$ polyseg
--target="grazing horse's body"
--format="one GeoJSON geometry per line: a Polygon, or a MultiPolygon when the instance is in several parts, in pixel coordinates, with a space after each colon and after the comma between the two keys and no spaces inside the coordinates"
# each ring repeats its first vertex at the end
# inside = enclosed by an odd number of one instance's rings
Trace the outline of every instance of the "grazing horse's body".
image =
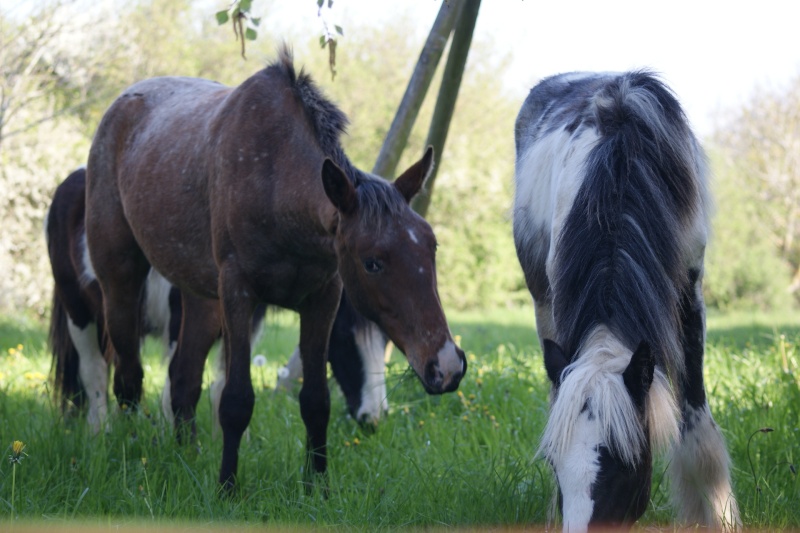
{"type": "MultiPolygon", "coordinates": [[[[99,431],[107,416],[108,362],[105,358],[102,310],[102,295],[86,250],[84,223],[85,213],[85,168],[80,168],[70,174],[56,190],[46,219],[45,234],[55,283],[50,328],[50,344],[53,351],[56,389],[61,395],[62,410],[71,405],[87,408],[87,421],[95,434],[99,431]]],[[[383,365],[385,338],[376,325],[358,314],[343,294],[342,302],[337,313],[329,346],[329,363],[346,399],[351,415],[359,421],[374,424],[388,408],[383,365]]],[[[146,283],[142,309],[142,331],[162,339],[166,356],[170,359],[175,350],[181,323],[180,292],[155,271],[151,270],[146,283]]],[[[163,412],[168,419],[172,418],[171,393],[168,380],[163,393],[163,412]]],[[[259,323],[265,315],[257,310],[254,320],[259,323]]]]}
{"type": "Polygon", "coordinates": [[[308,472],[326,472],[326,434],[330,408],[325,368],[328,341],[343,285],[357,310],[378,324],[406,355],[429,394],[455,390],[467,368],[463,353],[452,340],[437,293],[434,256],[436,240],[428,224],[407,206],[431,170],[432,150],[391,184],[353,167],[338,141],[347,118],[322,95],[307,74],[296,75],[289,52],[283,48],[280,59],[233,89],[209,81],[185,78],[157,78],[134,84],[112,104],[98,127],[88,160],[86,233],[91,259],[103,292],[107,331],[120,360],[114,378],[114,391],[121,404],[135,404],[140,400],[142,380],[136,310],[142,285],[151,265],[181,290],[184,314],[183,328],[170,369],[176,424],[193,420],[199,392],[198,360],[203,360],[212,341],[201,321],[210,308],[221,309],[226,362],[226,379],[218,411],[223,433],[223,454],[219,480],[228,488],[235,484],[240,440],[252,416],[254,396],[250,375],[250,323],[259,302],[297,310],[300,315],[300,346],[304,378],[300,396],[301,414],[306,427],[308,472]]]}
{"type": "Polygon", "coordinates": [[[590,524],[611,525],[636,521],[645,510],[649,500],[653,446],[675,443],[671,464],[672,484],[682,519],[718,527],[738,525],[738,511],[731,491],[727,451],[706,402],[702,372],[705,324],[701,285],[710,209],[704,156],[675,97],[662,83],[645,71],[622,74],[566,74],[548,78],[532,89],[517,118],[515,130],[517,156],[514,233],[518,256],[535,305],[536,321],[548,375],[553,384],[551,412],[539,450],[554,467],[565,531],[584,530],[590,524]]]}

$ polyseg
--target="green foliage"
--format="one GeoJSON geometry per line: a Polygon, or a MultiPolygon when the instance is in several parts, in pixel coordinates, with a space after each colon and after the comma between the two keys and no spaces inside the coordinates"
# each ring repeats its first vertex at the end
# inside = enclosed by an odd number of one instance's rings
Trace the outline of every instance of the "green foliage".
{"type": "Polygon", "coordinates": [[[791,268],[780,256],[770,237],[770,231],[760,220],[753,200],[741,182],[737,169],[731,166],[719,154],[715,154],[713,165],[716,171],[713,183],[716,203],[716,215],[714,219],[711,240],[706,257],[705,296],[707,305],[723,310],[744,309],[788,309],[792,304],[792,297],[787,288],[791,275],[791,268]]]}
{"type": "Polygon", "coordinates": [[[788,277],[784,268],[774,270],[773,274],[794,296],[796,301],[800,296],[800,227],[797,223],[800,212],[800,113],[800,76],[795,76],[786,86],[778,90],[755,89],[743,106],[730,110],[724,124],[715,131],[714,139],[735,174],[737,185],[742,190],[743,204],[747,209],[751,224],[760,228],[760,237],[774,252],[769,256],[777,256],[790,268],[788,277]]]}
{"type": "MultiPolygon", "coordinates": [[[[8,274],[0,279],[0,308],[45,317],[52,283],[41,232],[44,214],[56,184],[78,165],[85,163],[91,138],[106,108],[119,92],[137,80],[162,75],[197,76],[236,86],[275,56],[274,20],[252,16],[252,5],[235,2],[214,16],[194,0],[138,0],[109,11],[73,12],[69,0],[52,1],[62,7],[32,13],[30,20],[14,20],[0,13],[3,35],[26,37],[9,40],[2,57],[4,72],[13,72],[13,57],[40,57],[39,62],[16,94],[42,96],[26,102],[17,113],[0,118],[0,269],[8,274]],[[250,45],[250,54],[259,60],[245,62],[238,56],[240,44],[231,38],[230,28],[219,22],[244,6],[259,29],[259,38],[250,45]],[[64,19],[71,22],[59,33],[32,46],[30,37],[42,28],[59,28],[64,19]]],[[[513,121],[521,100],[507,95],[501,83],[506,66],[486,43],[474,41],[444,153],[435,155],[440,174],[428,218],[439,239],[438,265],[440,293],[446,310],[517,306],[529,301],[512,243],[510,213],[513,190],[513,121]]],[[[400,18],[387,27],[349,27],[346,45],[339,50],[336,81],[327,76],[331,57],[318,49],[313,28],[318,24],[312,5],[307,28],[285,30],[280,33],[294,48],[297,67],[303,66],[352,119],[344,148],[359,168],[372,169],[420,51],[421,42],[408,29],[413,22],[400,18]]],[[[792,282],[787,260],[775,238],[774,226],[764,220],[773,202],[755,194],[740,161],[728,153],[715,159],[717,208],[713,236],[707,257],[706,292],[708,305],[722,309],[787,307],[792,301],[784,289],[792,282]]],[[[439,81],[435,78],[399,166],[404,169],[423,153],[439,81]]],[[[332,24],[331,35],[343,35],[341,28],[332,24]]]]}
{"type": "MultiPolygon", "coordinates": [[[[345,402],[332,380],[332,413],[329,431],[329,498],[317,490],[306,493],[301,486],[305,435],[296,395],[272,391],[278,368],[289,356],[297,337],[297,318],[286,312],[268,316],[266,335],[255,351],[268,354],[268,365],[252,368],[257,401],[249,435],[241,444],[239,491],[231,498],[220,498],[216,486],[222,444],[211,437],[210,404],[206,385],[198,407],[198,440],[195,446],[175,444],[173,431],[160,416],[160,388],[166,371],[155,342],[145,345],[145,409],[133,416],[115,413],[109,431],[92,437],[81,418],[61,419],[47,384],[48,357],[42,327],[0,319],[0,451],[17,439],[25,443],[27,456],[17,467],[15,510],[22,521],[45,520],[51,525],[79,520],[100,525],[139,523],[211,527],[245,523],[271,527],[388,530],[419,528],[527,527],[545,522],[555,486],[547,463],[533,456],[548,413],[548,384],[533,326],[533,311],[518,311],[456,313],[450,325],[466,351],[470,367],[458,393],[427,397],[400,354],[395,351],[388,368],[390,412],[374,432],[363,429],[346,416],[345,402]]],[[[731,452],[735,488],[746,527],[771,530],[800,527],[797,442],[800,357],[800,324],[796,316],[739,314],[710,316],[705,374],[713,414],[723,430],[731,452]],[[775,429],[770,433],[757,432],[763,426],[775,429]]],[[[662,478],[667,459],[656,462],[650,506],[638,527],[649,528],[671,522],[675,515],[668,503],[668,485],[662,478]]],[[[9,525],[11,480],[9,462],[0,462],[0,524],[9,525]]]]}

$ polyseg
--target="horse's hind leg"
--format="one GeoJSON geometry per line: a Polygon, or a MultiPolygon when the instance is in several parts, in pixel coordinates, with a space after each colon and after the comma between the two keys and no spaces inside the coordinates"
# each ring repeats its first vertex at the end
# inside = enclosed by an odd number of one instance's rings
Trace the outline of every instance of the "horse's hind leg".
{"type": "Polygon", "coordinates": [[[93,434],[99,433],[106,420],[107,414],[108,374],[108,367],[99,344],[98,328],[96,322],[88,322],[84,328],[80,328],[70,319],[68,323],[69,333],[79,357],[79,375],[85,391],[88,406],[87,415],[87,421],[93,434]]]}
{"type": "Polygon", "coordinates": [[[680,384],[682,423],[679,440],[676,444],[670,466],[670,473],[673,496],[678,508],[680,519],[689,524],[697,523],[721,529],[735,529],[741,526],[737,503],[732,493],[729,469],[729,459],[724,440],[711,414],[705,393],[703,378],[703,364],[705,333],[705,311],[702,293],[702,271],[693,269],[690,273],[691,287],[684,294],[681,307],[682,321],[682,340],[686,369],[685,380],[680,384]]]}
{"type": "Polygon", "coordinates": [[[171,406],[179,439],[183,437],[184,425],[188,422],[192,440],[196,434],[195,413],[202,389],[202,381],[205,363],[209,351],[219,335],[221,326],[220,301],[199,298],[182,291],[182,318],[181,331],[177,349],[169,365],[169,375],[171,398],[171,406]]]}
{"type": "Polygon", "coordinates": [[[103,304],[106,321],[106,330],[111,342],[107,346],[110,355],[117,354],[113,389],[119,404],[125,408],[137,406],[142,394],[143,371],[139,355],[140,342],[141,298],[144,283],[150,268],[123,215],[121,206],[117,203],[116,207],[105,198],[97,200],[95,209],[90,190],[87,199],[86,232],[91,261],[103,293],[103,304]]]}

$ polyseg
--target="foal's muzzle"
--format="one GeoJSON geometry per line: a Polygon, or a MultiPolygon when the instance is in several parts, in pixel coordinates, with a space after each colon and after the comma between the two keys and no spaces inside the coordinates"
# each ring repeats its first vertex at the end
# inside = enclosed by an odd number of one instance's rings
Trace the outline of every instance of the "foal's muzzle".
{"type": "Polygon", "coordinates": [[[424,372],[422,379],[424,387],[429,394],[439,394],[451,392],[457,389],[466,371],[467,367],[466,357],[463,350],[450,341],[448,341],[443,349],[439,351],[436,358],[425,365],[424,372]]]}

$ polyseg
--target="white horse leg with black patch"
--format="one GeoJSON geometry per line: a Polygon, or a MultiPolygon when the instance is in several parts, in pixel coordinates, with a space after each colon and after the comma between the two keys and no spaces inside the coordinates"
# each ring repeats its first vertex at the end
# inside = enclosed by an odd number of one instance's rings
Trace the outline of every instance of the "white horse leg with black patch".
{"type": "Polygon", "coordinates": [[[684,430],[679,441],[675,446],[670,466],[673,498],[679,513],[679,519],[688,524],[702,524],[719,529],[730,530],[741,529],[741,522],[738,507],[730,484],[729,459],[724,440],[716,424],[707,404],[697,409],[684,405],[684,430]]]}
{"type": "Polygon", "coordinates": [[[361,396],[361,405],[356,415],[357,420],[375,424],[379,421],[383,413],[388,411],[388,404],[385,380],[385,361],[384,357],[386,341],[384,335],[376,324],[369,322],[364,328],[355,328],[355,342],[363,363],[365,381],[362,387],[361,396]]]}
{"type": "Polygon", "coordinates": [[[106,422],[108,409],[107,401],[108,383],[108,367],[101,350],[98,342],[97,325],[93,322],[89,323],[86,328],[80,329],[69,318],[68,327],[70,336],[79,356],[79,375],[85,391],[88,404],[87,422],[93,434],[97,434],[106,422]]]}

